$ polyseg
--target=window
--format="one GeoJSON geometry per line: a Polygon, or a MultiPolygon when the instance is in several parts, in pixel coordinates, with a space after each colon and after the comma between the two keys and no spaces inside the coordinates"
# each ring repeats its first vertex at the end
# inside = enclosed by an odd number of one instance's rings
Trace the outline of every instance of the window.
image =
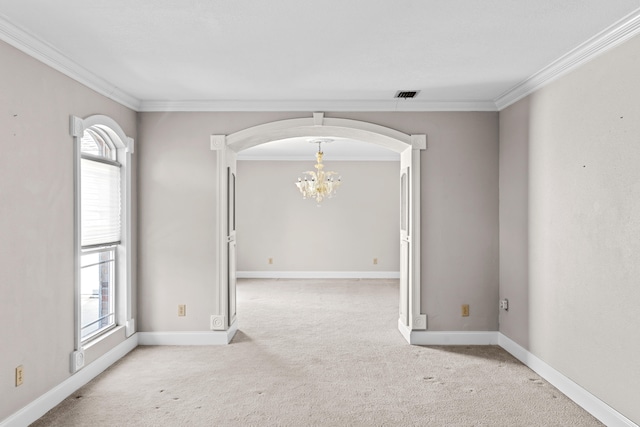
{"type": "Polygon", "coordinates": [[[84,120],[72,117],[72,130],[76,143],[76,233],[77,259],[76,290],[76,351],[81,351],[84,345],[121,324],[127,326],[127,336],[134,332],[129,330],[132,324],[130,303],[131,289],[130,276],[131,256],[129,248],[131,235],[129,221],[130,173],[128,169],[132,140],[126,137],[117,124],[106,116],[93,116],[84,120]]]}
{"type": "Polygon", "coordinates": [[[121,241],[121,165],[117,160],[117,150],[106,134],[98,128],[85,130],[81,140],[81,165],[80,169],[81,205],[81,219],[80,302],[81,306],[80,315],[81,340],[85,341],[115,326],[116,277],[115,272],[117,261],[116,247],[121,241]]]}

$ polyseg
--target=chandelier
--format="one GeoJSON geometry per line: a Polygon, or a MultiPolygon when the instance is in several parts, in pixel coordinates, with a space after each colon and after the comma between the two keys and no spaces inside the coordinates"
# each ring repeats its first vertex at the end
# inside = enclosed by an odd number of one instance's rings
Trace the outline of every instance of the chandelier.
{"type": "Polygon", "coordinates": [[[325,172],[322,162],[323,154],[321,147],[321,143],[329,143],[334,140],[329,139],[315,139],[308,142],[318,144],[318,151],[316,157],[317,162],[314,166],[317,171],[308,171],[304,172],[305,176],[297,180],[296,185],[302,194],[303,199],[311,198],[316,200],[318,204],[325,198],[330,198],[334,196],[341,183],[341,177],[335,172],[325,172]]]}

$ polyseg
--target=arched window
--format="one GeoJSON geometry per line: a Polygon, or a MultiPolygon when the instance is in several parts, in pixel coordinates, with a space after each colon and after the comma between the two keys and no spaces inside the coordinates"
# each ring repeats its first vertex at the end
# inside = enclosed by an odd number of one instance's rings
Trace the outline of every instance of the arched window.
{"type": "MultiPolygon", "coordinates": [[[[128,169],[133,140],[126,137],[121,129],[114,121],[104,116],[92,116],[86,119],[72,118],[72,132],[76,142],[76,243],[78,256],[76,282],[76,351],[81,352],[84,345],[120,325],[129,326],[131,320],[130,297],[131,291],[130,274],[131,262],[130,239],[131,233],[129,221],[130,173],[128,169]]],[[[81,368],[83,364],[74,364],[74,371],[81,368]]]]}

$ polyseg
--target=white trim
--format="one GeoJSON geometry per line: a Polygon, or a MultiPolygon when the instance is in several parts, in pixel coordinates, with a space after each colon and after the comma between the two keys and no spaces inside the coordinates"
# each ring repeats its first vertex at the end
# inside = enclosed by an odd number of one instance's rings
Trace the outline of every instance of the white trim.
{"type": "Polygon", "coordinates": [[[399,153],[403,152],[412,143],[411,136],[391,128],[368,122],[339,118],[324,118],[322,126],[318,126],[314,117],[287,119],[250,127],[227,136],[227,146],[237,153],[241,151],[267,142],[296,137],[340,137],[369,142],[399,153]]]}
{"type": "Polygon", "coordinates": [[[18,411],[0,422],[0,427],[19,426],[24,426],[29,425],[37,420],[77,390],[92,380],[139,345],[137,335],[133,335],[96,360],[68,378],[18,411]]]}
{"type": "Polygon", "coordinates": [[[167,345],[182,346],[217,345],[228,345],[237,331],[237,322],[234,322],[228,330],[222,331],[172,332],[139,332],[135,335],[139,335],[139,345],[159,345],[163,346],[167,345]]]}
{"type": "MultiPolygon", "coordinates": [[[[534,355],[498,331],[478,332],[468,331],[438,332],[411,331],[399,320],[398,327],[400,332],[407,341],[414,345],[498,345],[504,349],[530,368],[580,406],[609,427],[639,427],[639,426],[534,355]]],[[[21,409],[0,422],[0,427],[22,426],[31,424],[74,392],[86,384],[139,345],[209,345],[228,344],[238,329],[235,321],[228,331],[218,332],[138,332],[89,365],[21,409]],[[216,343],[211,339],[216,335],[216,343]]]]}
{"type": "Polygon", "coordinates": [[[498,335],[498,344],[504,349],[515,357],[531,369],[596,418],[609,427],[639,427],[633,422],[561,373],[500,332],[498,335]]]}
{"type": "Polygon", "coordinates": [[[51,45],[12,23],[4,16],[0,15],[0,39],[93,90],[135,111],[144,112],[191,111],[195,112],[286,111],[326,111],[343,112],[394,111],[417,112],[440,111],[499,111],[599,55],[633,37],[640,32],[640,9],[638,9],[507,91],[493,100],[430,101],[416,100],[273,100],[206,100],[162,101],[141,100],[121,90],[116,86],[78,64],[51,45]]]}
{"type": "Polygon", "coordinates": [[[407,342],[407,343],[411,344],[411,331],[409,327],[403,323],[402,319],[398,318],[398,329],[401,334],[403,337],[407,342]]]}
{"type": "Polygon", "coordinates": [[[140,100],[121,90],[116,86],[99,76],[88,70],[66,56],[56,48],[27,31],[10,22],[5,16],[0,15],[0,39],[30,56],[95,91],[131,109],[138,111],[141,104],[140,100]]]}
{"type": "Polygon", "coordinates": [[[495,103],[499,112],[505,108],[582,65],[640,33],[640,8],[610,26],[574,49],[507,91],[495,99],[495,103]]]}
{"type": "Polygon", "coordinates": [[[395,271],[237,271],[237,278],[257,278],[280,279],[399,279],[399,272],[395,271]]]}
{"type": "Polygon", "coordinates": [[[579,385],[500,332],[494,331],[481,332],[465,331],[444,331],[440,332],[412,331],[399,320],[398,329],[407,342],[413,345],[498,345],[535,372],[559,390],[574,402],[609,427],[639,427],[639,426],[579,385]]]}
{"type": "Polygon", "coordinates": [[[411,112],[450,111],[454,112],[483,111],[493,112],[497,109],[494,101],[437,101],[397,100],[392,100],[272,100],[268,101],[262,100],[223,100],[219,101],[213,100],[191,101],[142,101],[138,111],[143,112],[251,112],[259,111],[268,112],[282,111],[291,112],[306,112],[321,111],[344,112],[411,112]]]}
{"type": "MultiPolygon", "coordinates": [[[[262,155],[263,154],[255,155],[246,155],[244,150],[238,154],[237,161],[303,161],[308,162],[310,158],[308,156],[262,155]]],[[[356,157],[342,156],[338,156],[332,155],[330,162],[343,161],[359,161],[375,162],[379,161],[388,162],[399,162],[400,158],[397,153],[393,153],[389,152],[388,154],[384,154],[373,156],[360,156],[356,157]]]]}
{"type": "Polygon", "coordinates": [[[133,313],[132,298],[134,287],[133,274],[134,255],[132,249],[133,241],[132,226],[132,154],[134,150],[134,139],[127,136],[124,130],[115,120],[108,116],[99,114],[82,118],[71,115],[69,122],[69,132],[72,137],[74,153],[74,285],[75,292],[74,297],[75,301],[74,320],[76,327],[72,357],[71,372],[81,368],[76,362],[79,353],[82,349],[82,342],[80,322],[81,318],[81,311],[79,298],[80,292],[80,274],[81,238],[80,234],[81,224],[80,176],[81,146],[81,139],[86,129],[93,127],[97,127],[104,131],[115,145],[118,161],[124,166],[121,170],[124,174],[121,180],[121,199],[123,203],[121,244],[117,251],[120,260],[117,275],[119,284],[116,293],[117,314],[116,323],[126,325],[126,337],[132,336],[135,332],[135,323],[132,318],[133,313]]]}
{"type": "Polygon", "coordinates": [[[423,331],[411,330],[409,343],[413,345],[497,345],[499,341],[497,331],[423,331]]]}
{"type": "Polygon", "coordinates": [[[425,134],[411,134],[411,145],[413,150],[427,150],[427,135],[425,134]]]}

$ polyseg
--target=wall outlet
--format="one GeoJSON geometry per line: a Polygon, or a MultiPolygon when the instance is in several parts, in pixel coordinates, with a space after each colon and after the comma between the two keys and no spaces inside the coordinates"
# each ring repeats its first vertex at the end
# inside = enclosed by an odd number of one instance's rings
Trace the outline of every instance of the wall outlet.
{"type": "Polygon", "coordinates": [[[500,300],[500,309],[507,311],[509,310],[509,302],[507,298],[500,300]]]}
{"type": "Polygon", "coordinates": [[[378,258],[373,258],[373,264],[376,265],[378,264],[378,258]]]}
{"type": "Polygon", "coordinates": [[[15,386],[17,387],[23,384],[24,379],[23,374],[24,369],[22,365],[19,366],[15,368],[15,386]]]}
{"type": "Polygon", "coordinates": [[[181,316],[186,316],[186,306],[185,304],[182,304],[178,305],[178,316],[183,317],[181,316]]]}
{"type": "Polygon", "coordinates": [[[467,304],[463,304],[461,307],[461,316],[464,317],[468,317],[469,315],[469,305],[467,304]]]}
{"type": "Polygon", "coordinates": [[[273,258],[268,258],[268,264],[273,264],[273,258]]]}

